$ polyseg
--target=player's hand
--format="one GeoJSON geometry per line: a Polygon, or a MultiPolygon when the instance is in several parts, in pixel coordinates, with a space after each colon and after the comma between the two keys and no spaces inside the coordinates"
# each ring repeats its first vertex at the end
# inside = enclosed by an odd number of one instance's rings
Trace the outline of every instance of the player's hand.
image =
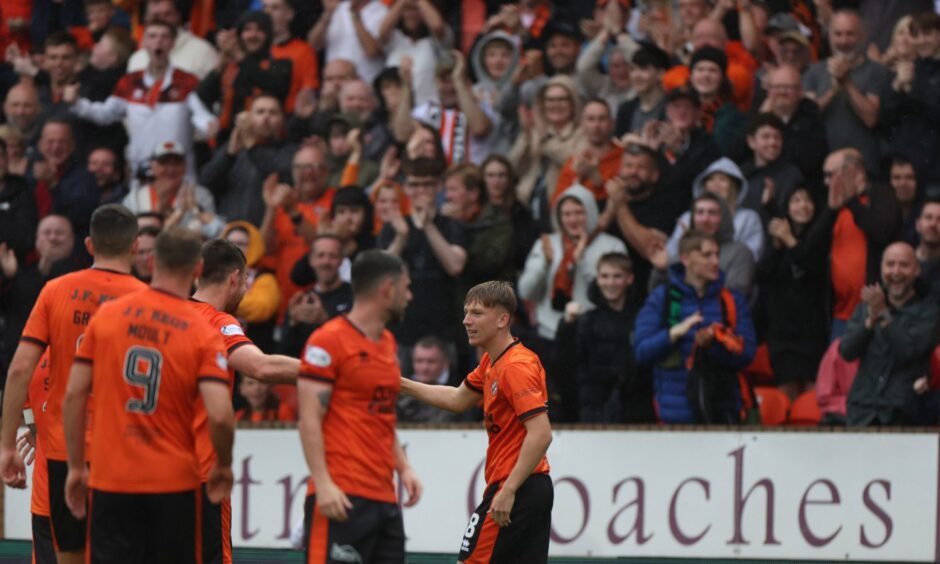
{"type": "Polygon", "coordinates": [[[12,488],[21,489],[25,488],[26,482],[26,471],[25,466],[17,451],[13,449],[0,449],[0,476],[5,484],[12,488]]]}
{"type": "Polygon", "coordinates": [[[511,511],[514,504],[515,497],[515,493],[509,491],[503,486],[496,494],[493,499],[490,508],[488,512],[493,520],[499,527],[505,527],[511,524],[510,517],[511,511]]]}
{"type": "Polygon", "coordinates": [[[423,486],[413,469],[409,467],[400,473],[401,484],[408,496],[406,501],[403,504],[404,507],[412,507],[418,503],[423,493],[423,486]]]}
{"type": "Polygon", "coordinates": [[[77,469],[69,468],[68,474],[66,479],[65,490],[66,503],[69,509],[76,519],[81,519],[85,517],[87,508],[87,488],[88,472],[86,468],[77,469]]]}
{"type": "Polygon", "coordinates": [[[32,432],[28,431],[17,439],[17,450],[21,458],[25,465],[31,465],[35,459],[35,439],[32,432]]]}
{"type": "Polygon", "coordinates": [[[319,485],[316,490],[316,499],[319,510],[326,517],[331,520],[343,522],[348,519],[348,512],[353,506],[349,499],[335,483],[330,482],[320,487],[319,485]]]}
{"type": "Polygon", "coordinates": [[[233,474],[230,466],[222,467],[215,463],[211,469],[207,478],[206,492],[209,499],[212,503],[219,503],[225,498],[230,496],[233,485],[233,474]]]}

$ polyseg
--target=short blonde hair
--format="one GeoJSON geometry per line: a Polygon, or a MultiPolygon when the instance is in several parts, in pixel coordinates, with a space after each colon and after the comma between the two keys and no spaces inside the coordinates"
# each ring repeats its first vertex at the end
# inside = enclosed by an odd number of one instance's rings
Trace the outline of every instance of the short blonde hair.
{"type": "Polygon", "coordinates": [[[517,305],[517,301],[515,293],[511,284],[505,281],[489,281],[478,284],[470,289],[465,298],[465,306],[474,303],[479,303],[488,308],[499,307],[503,309],[511,315],[515,312],[517,305]]]}

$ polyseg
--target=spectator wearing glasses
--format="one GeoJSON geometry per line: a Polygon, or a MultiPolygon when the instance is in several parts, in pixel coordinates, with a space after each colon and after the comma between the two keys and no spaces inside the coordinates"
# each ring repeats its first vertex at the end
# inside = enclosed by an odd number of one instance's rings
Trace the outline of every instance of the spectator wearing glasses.
{"type": "Polygon", "coordinates": [[[821,118],[818,104],[804,95],[800,71],[795,66],[781,65],[769,72],[766,77],[767,96],[759,106],[759,113],[773,113],[784,123],[782,159],[798,167],[811,190],[816,194],[821,193],[823,186],[821,172],[821,166],[828,153],[828,144],[825,129],[819,127],[821,118]]]}
{"type": "Polygon", "coordinates": [[[419,158],[407,163],[405,170],[405,191],[411,202],[411,214],[407,216],[396,214],[390,222],[384,226],[378,237],[377,246],[401,257],[408,266],[414,298],[408,306],[404,321],[392,328],[399,343],[399,355],[403,373],[410,373],[411,349],[420,337],[429,333],[440,337],[448,343],[452,350],[459,318],[453,301],[457,278],[464,270],[467,260],[465,231],[461,223],[444,215],[437,210],[436,203],[441,187],[443,163],[433,159],[419,158]]]}
{"type": "MultiPolygon", "coordinates": [[[[292,282],[290,274],[296,262],[306,254],[310,244],[318,234],[317,228],[322,218],[330,213],[335,190],[327,185],[328,167],[324,148],[320,145],[304,145],[293,155],[291,184],[280,182],[276,174],[270,174],[265,180],[262,188],[264,207],[260,230],[267,253],[275,258],[275,273],[283,296],[293,296],[300,288],[292,282]]],[[[283,300],[281,312],[286,308],[287,301],[283,300]]]]}

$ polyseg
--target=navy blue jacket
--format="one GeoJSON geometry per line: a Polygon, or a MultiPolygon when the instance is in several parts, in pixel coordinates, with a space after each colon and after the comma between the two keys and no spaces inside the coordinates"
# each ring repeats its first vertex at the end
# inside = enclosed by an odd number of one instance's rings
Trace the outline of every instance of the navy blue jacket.
{"type": "MultiPolygon", "coordinates": [[[[634,333],[635,337],[634,350],[636,361],[641,366],[653,366],[654,392],[660,420],[667,423],[696,423],[693,411],[686,395],[687,361],[693,351],[694,337],[697,330],[718,323],[724,324],[720,293],[724,283],[724,274],[720,276],[719,280],[708,285],[704,296],[699,298],[694,288],[685,282],[685,270],[683,264],[673,264],[669,270],[670,285],[682,293],[679,321],[698,311],[703,315],[703,321],[675,343],[670,342],[666,317],[666,303],[669,285],[659,285],[650,294],[637,316],[634,333]]],[[[727,350],[716,340],[707,350],[707,354],[714,362],[733,370],[741,370],[752,361],[756,347],[756,340],[749,307],[745,298],[732,289],[736,312],[736,324],[733,332],[743,338],[744,346],[741,354],[735,354],[727,350]]]]}

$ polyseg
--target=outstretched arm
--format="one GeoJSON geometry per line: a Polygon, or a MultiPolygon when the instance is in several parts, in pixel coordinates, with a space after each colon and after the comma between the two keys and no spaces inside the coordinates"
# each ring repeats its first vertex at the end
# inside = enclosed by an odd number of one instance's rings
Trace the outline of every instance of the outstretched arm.
{"type": "Polygon", "coordinates": [[[475,406],[482,398],[482,394],[468,388],[464,382],[458,387],[442,385],[430,385],[414,381],[406,378],[401,378],[401,393],[411,396],[426,404],[448,411],[456,413],[461,413],[475,406]]]}
{"type": "Polygon", "coordinates": [[[229,356],[229,363],[235,370],[259,381],[275,384],[296,384],[300,360],[282,355],[269,355],[264,353],[256,346],[252,344],[246,344],[233,351],[229,356]]]}

